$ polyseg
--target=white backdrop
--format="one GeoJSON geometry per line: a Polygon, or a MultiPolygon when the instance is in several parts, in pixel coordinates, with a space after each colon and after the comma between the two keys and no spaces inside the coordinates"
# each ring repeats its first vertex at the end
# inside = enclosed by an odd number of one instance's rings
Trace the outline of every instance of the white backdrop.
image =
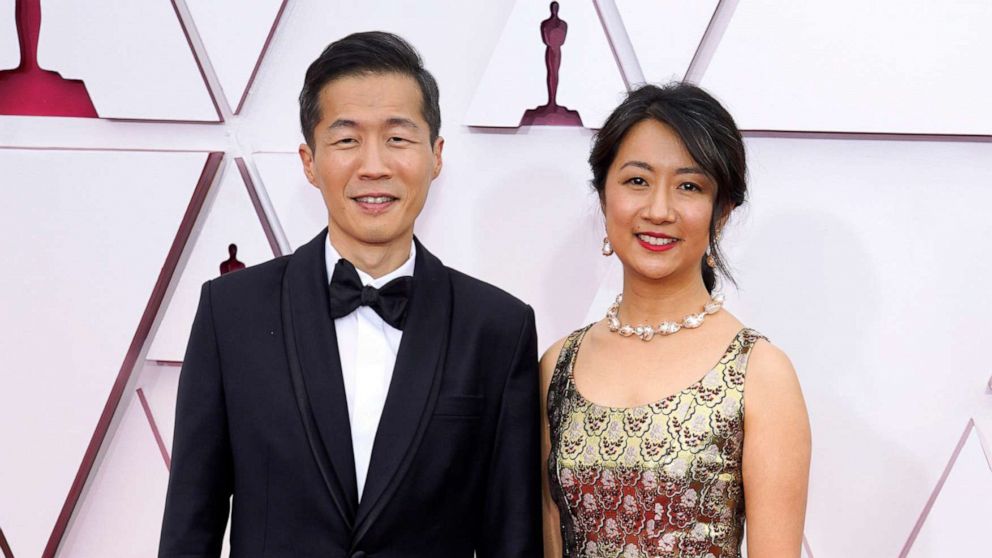
{"type": "MultiPolygon", "coordinates": [[[[176,382],[200,283],[216,275],[232,241],[247,265],[293,250],[327,223],[322,201],[300,171],[297,97],[305,68],[327,43],[356,30],[382,29],[399,33],[415,45],[440,83],[446,163],[417,226],[418,236],[447,264],[500,286],[535,306],[541,348],[602,314],[619,287],[618,263],[599,255],[602,226],[586,162],[593,129],[573,127],[515,127],[524,112],[547,98],[539,23],[549,13],[543,1],[422,1],[138,0],[121,5],[42,0],[40,66],[83,81],[101,119],[0,115],[0,248],[5,256],[0,292],[0,528],[14,556],[154,556],[168,476],[176,382]]],[[[988,238],[992,237],[992,106],[985,98],[992,87],[992,6],[986,2],[699,0],[559,0],[570,31],[563,50],[559,102],[579,111],[586,126],[597,126],[631,83],[689,77],[723,99],[746,132],[751,169],[751,203],[738,213],[724,241],[741,288],[728,291],[730,309],[789,353],[796,364],[809,406],[815,441],[804,554],[820,557],[973,556],[988,550],[980,538],[992,525],[992,369],[985,354],[990,343],[988,238]]],[[[0,69],[15,66],[20,55],[11,0],[0,1],[0,69]]]]}

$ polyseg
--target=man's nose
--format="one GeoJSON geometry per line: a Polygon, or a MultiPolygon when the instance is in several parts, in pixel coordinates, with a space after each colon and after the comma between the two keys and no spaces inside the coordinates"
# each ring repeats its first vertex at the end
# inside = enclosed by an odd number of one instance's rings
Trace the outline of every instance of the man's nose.
{"type": "Polygon", "coordinates": [[[359,169],[359,178],[363,179],[372,180],[387,178],[391,176],[390,168],[387,154],[384,147],[375,142],[369,142],[362,147],[361,156],[361,163],[359,169]]]}

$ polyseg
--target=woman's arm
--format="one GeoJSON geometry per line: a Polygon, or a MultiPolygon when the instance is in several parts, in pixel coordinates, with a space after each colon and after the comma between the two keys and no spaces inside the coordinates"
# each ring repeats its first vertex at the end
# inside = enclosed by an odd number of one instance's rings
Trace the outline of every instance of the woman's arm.
{"type": "Polygon", "coordinates": [[[811,446],[811,438],[807,411],[796,373],[789,359],[783,352],[766,341],[759,341],[751,351],[745,383],[743,473],[747,543],[748,555],[752,558],[798,558],[801,554],[807,494],[811,446]]]}
{"type": "Polygon", "coordinates": [[[560,521],[558,509],[551,497],[547,469],[547,464],[550,452],[550,433],[547,408],[547,397],[548,391],[558,356],[563,345],[563,340],[559,340],[542,355],[540,363],[541,398],[541,428],[542,432],[541,441],[541,472],[543,499],[544,558],[561,558],[563,553],[562,546],[560,521]]]}

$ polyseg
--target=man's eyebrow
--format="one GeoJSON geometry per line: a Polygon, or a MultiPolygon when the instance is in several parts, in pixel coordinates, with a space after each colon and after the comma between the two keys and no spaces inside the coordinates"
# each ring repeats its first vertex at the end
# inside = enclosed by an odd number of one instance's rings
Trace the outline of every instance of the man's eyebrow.
{"type": "Polygon", "coordinates": [[[357,128],[358,126],[356,122],[352,120],[344,119],[337,119],[328,126],[328,129],[331,130],[343,128],[357,128]]]}
{"type": "Polygon", "coordinates": [[[392,117],[387,120],[387,125],[390,127],[396,127],[396,126],[408,128],[415,130],[419,129],[419,126],[412,120],[408,118],[402,117],[392,117]]]}
{"type": "MultiPolygon", "coordinates": [[[[386,120],[387,127],[401,127],[418,130],[419,126],[411,119],[403,117],[391,117],[386,120]]],[[[356,121],[348,119],[337,119],[328,126],[328,130],[332,130],[344,128],[359,128],[360,126],[356,121]]]]}

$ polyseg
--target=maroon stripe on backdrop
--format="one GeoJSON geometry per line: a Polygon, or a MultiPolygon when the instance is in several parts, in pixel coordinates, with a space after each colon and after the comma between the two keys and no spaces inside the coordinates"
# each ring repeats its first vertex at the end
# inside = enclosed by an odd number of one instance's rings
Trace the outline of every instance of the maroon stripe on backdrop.
{"type": "Polygon", "coordinates": [[[0,550],[3,554],[3,558],[14,558],[14,556],[7,540],[3,532],[1,527],[0,530],[0,550]]]}
{"type": "Polygon", "coordinates": [[[241,157],[236,157],[235,162],[238,168],[240,174],[246,186],[247,190],[273,254],[278,257],[283,255],[273,231],[273,228],[263,208],[258,194],[257,187],[250,175],[245,160],[241,157]]]}
{"type": "Polygon", "coordinates": [[[187,208],[140,320],[117,377],[88,446],[43,554],[41,558],[54,558],[84,487],[92,471],[96,459],[104,442],[113,418],[121,401],[126,386],[136,366],[139,354],[147,340],[154,321],[162,306],[167,289],[172,280],[210,189],[214,183],[224,156],[223,152],[212,152],[208,156],[187,208]]]}
{"type": "Polygon", "coordinates": [[[184,361],[164,360],[152,360],[156,365],[164,367],[181,367],[184,361]]]}
{"type": "Polygon", "coordinates": [[[903,141],[992,143],[992,135],[940,133],[870,132],[833,131],[767,130],[741,129],[744,138],[800,139],[828,139],[874,141],[903,141]]]}
{"type": "Polygon", "coordinates": [[[905,558],[909,553],[929,515],[931,510],[952,470],[954,467],[963,448],[975,426],[974,419],[969,419],[964,431],[956,445],[954,450],[948,462],[937,483],[928,499],[899,555],[899,558],[905,558]]]}
{"type": "Polygon", "coordinates": [[[138,388],[136,392],[152,432],[153,436],[164,461],[167,470],[171,472],[171,460],[168,449],[164,442],[142,388],[138,388]]]}
{"type": "Polygon", "coordinates": [[[220,92],[214,92],[209,83],[203,63],[200,58],[194,45],[190,30],[187,25],[177,4],[177,0],[172,0],[172,4],[178,21],[186,39],[192,55],[196,63],[202,79],[204,86],[210,97],[220,122],[225,120],[217,99],[216,94],[223,94],[220,92]]]}
{"type": "Polygon", "coordinates": [[[255,65],[247,83],[237,106],[234,110],[234,114],[239,114],[253,85],[255,78],[277,28],[281,20],[287,4],[287,0],[283,0],[271,26],[265,41],[261,49],[255,65]]]}

